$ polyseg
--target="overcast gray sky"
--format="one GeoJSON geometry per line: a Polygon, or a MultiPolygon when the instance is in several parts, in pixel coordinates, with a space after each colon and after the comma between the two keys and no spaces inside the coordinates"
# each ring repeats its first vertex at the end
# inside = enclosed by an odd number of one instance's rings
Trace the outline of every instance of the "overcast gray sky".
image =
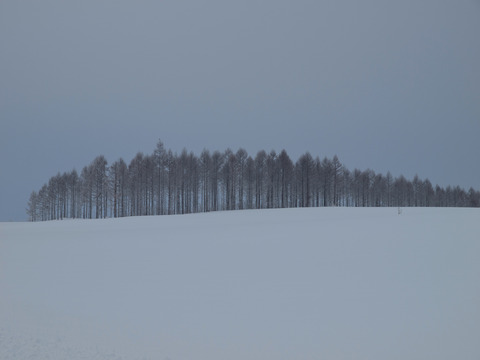
{"type": "Polygon", "coordinates": [[[372,169],[377,172],[428,178],[435,184],[480,188],[480,0],[330,1],[285,0],[241,1],[210,0],[162,1],[31,1],[1,0],[0,10],[0,221],[26,220],[25,209],[30,192],[39,189],[52,175],[75,168],[79,171],[101,153],[110,163],[122,156],[128,163],[138,151],[151,154],[159,137],[171,150],[180,151],[185,147],[198,153],[204,148],[215,150],[243,147],[253,156],[260,149],[281,151],[284,147],[294,160],[306,150],[321,157],[337,155],[348,168],[372,169]]]}

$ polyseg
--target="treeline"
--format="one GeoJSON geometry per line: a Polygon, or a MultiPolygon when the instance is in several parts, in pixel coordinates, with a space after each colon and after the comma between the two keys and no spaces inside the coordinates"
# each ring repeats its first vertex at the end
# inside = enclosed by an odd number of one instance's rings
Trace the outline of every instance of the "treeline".
{"type": "Polygon", "coordinates": [[[370,170],[348,170],[335,155],[333,159],[313,157],[307,152],[294,163],[284,149],[280,153],[260,151],[252,158],[243,148],[235,152],[229,149],[223,152],[205,150],[198,156],[185,150],[178,154],[166,149],[160,140],[151,155],[137,154],[128,165],[122,158],[109,166],[104,156],[98,156],[78,174],[76,170],[54,176],[37,192],[32,192],[27,207],[27,213],[31,221],[41,221],[68,218],[98,218],[149,215],[182,214],[223,210],[336,206],[359,207],[407,207],[411,206],[428,207],[480,207],[480,192],[471,188],[468,192],[459,187],[434,187],[428,179],[423,180],[416,176],[411,181],[402,176],[395,178],[389,173],[382,175],[370,170]]]}

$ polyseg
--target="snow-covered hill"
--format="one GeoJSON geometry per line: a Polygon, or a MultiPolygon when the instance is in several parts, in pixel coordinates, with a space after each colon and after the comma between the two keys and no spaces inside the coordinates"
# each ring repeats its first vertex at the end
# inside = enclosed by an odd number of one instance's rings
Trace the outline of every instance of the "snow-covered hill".
{"type": "Polygon", "coordinates": [[[146,217],[84,221],[78,220],[37,223],[0,223],[0,359],[158,359],[162,360],[213,359],[473,359],[480,357],[480,209],[406,209],[399,215],[396,208],[317,208],[223,212],[180,216],[146,217]]]}

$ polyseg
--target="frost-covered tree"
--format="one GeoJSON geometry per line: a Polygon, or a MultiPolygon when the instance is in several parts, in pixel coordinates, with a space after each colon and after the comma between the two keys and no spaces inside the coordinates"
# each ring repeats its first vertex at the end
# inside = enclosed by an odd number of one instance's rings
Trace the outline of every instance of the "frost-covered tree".
{"type": "Polygon", "coordinates": [[[27,214],[29,218],[29,220],[33,222],[38,220],[37,219],[38,213],[37,214],[38,208],[38,203],[37,205],[38,200],[38,196],[37,192],[33,191],[32,191],[30,195],[29,200],[27,206],[27,214]]]}
{"type": "Polygon", "coordinates": [[[246,162],[248,155],[244,149],[240,148],[235,154],[236,162],[236,181],[238,193],[238,207],[240,210],[244,209],[245,185],[245,180],[246,162]]]}
{"type": "Polygon", "coordinates": [[[264,190],[265,186],[266,160],[267,155],[265,151],[261,149],[257,154],[254,161],[255,163],[255,209],[261,209],[265,207],[265,194],[264,190]]]}
{"type": "Polygon", "coordinates": [[[211,197],[211,173],[212,161],[210,153],[207,149],[204,149],[200,155],[199,164],[201,180],[201,197],[202,195],[201,204],[202,212],[206,212],[210,211],[211,207],[210,201],[211,197]]]}
{"type": "Polygon", "coordinates": [[[299,207],[311,207],[312,191],[312,181],[314,165],[314,161],[312,157],[308,151],[298,159],[296,169],[299,192],[299,207]]]}
{"type": "Polygon", "coordinates": [[[292,194],[293,168],[293,163],[285,150],[282,150],[278,157],[278,171],[279,173],[278,177],[280,182],[280,196],[279,207],[283,208],[292,206],[291,200],[292,194]]]}

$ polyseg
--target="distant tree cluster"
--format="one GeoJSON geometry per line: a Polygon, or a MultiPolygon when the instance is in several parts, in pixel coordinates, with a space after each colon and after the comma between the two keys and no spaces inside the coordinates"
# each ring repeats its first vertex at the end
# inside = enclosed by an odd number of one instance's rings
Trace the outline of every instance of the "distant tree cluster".
{"type": "Polygon", "coordinates": [[[280,153],[260,151],[252,158],[243,148],[235,152],[229,149],[223,152],[205,150],[198,156],[185,150],[178,154],[166,149],[160,140],[151,155],[137,154],[128,165],[122,158],[109,166],[104,156],[97,156],[90,165],[84,167],[79,175],[76,170],[54,176],[37,192],[32,192],[28,204],[27,213],[31,221],[41,221],[68,218],[98,218],[149,215],[182,214],[223,210],[246,209],[343,206],[350,207],[480,207],[480,192],[471,188],[468,192],[458,186],[443,188],[437,185],[433,187],[429,179],[421,180],[417,175],[411,181],[402,176],[395,178],[389,173],[382,175],[370,170],[348,170],[335,155],[333,159],[313,157],[307,152],[294,163],[284,149],[280,153]]]}

